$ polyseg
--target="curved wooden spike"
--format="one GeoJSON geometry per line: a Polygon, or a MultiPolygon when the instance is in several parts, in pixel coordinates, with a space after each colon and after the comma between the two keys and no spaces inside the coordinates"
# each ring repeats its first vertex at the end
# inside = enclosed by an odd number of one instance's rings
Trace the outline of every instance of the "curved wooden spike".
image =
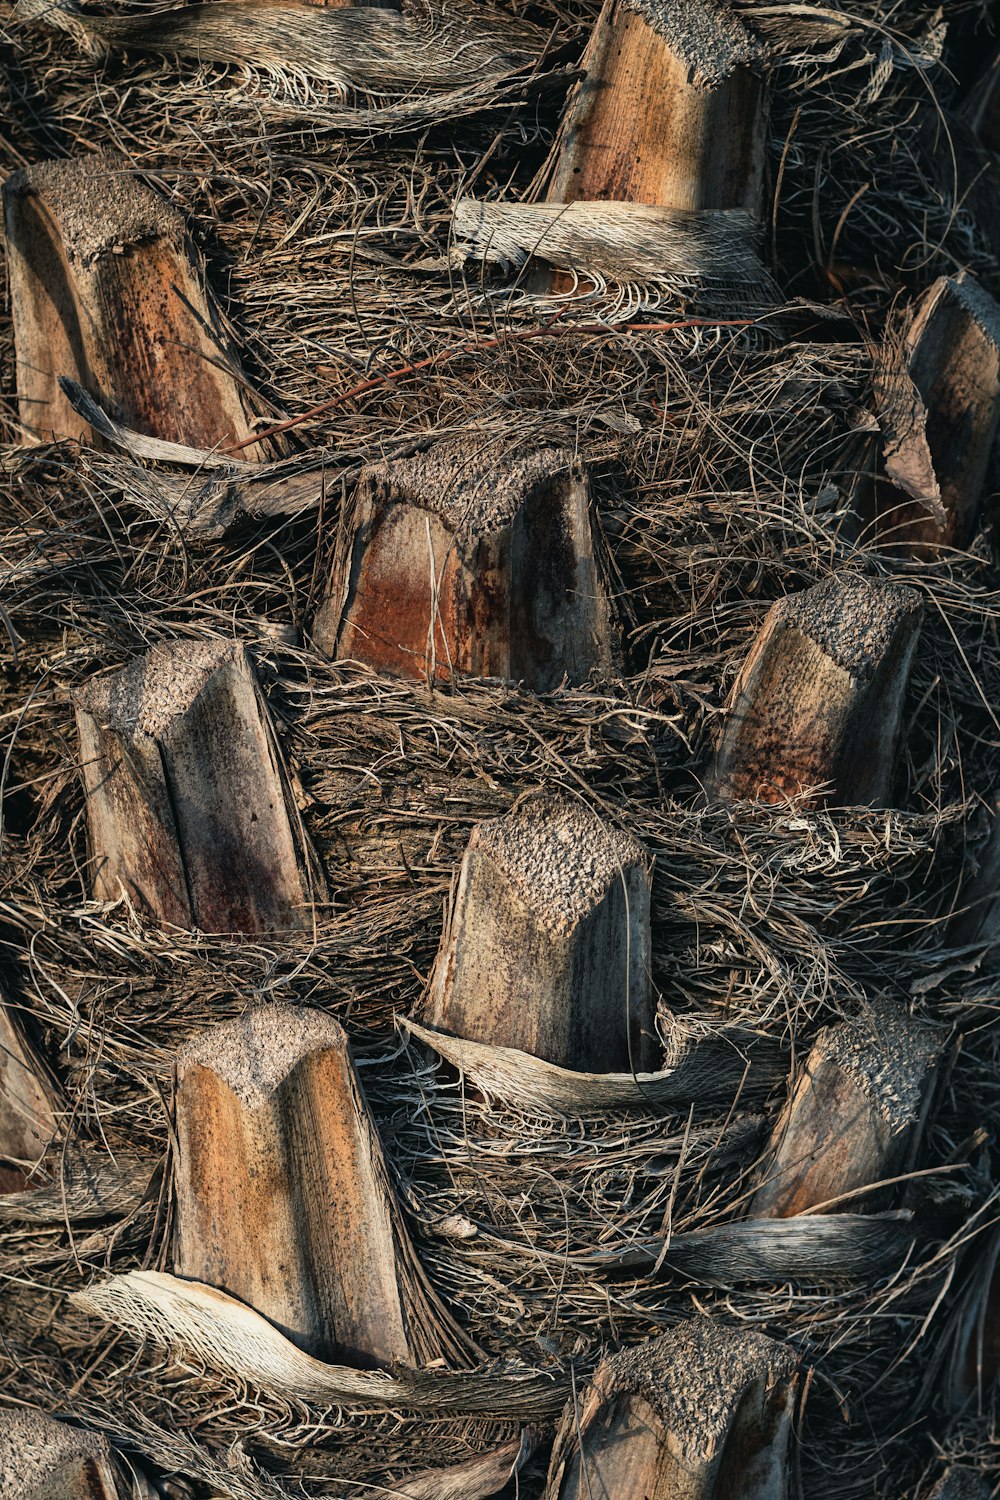
{"type": "Polygon", "coordinates": [[[231,641],[178,641],[154,647],[117,674],[92,683],[75,696],[94,866],[94,896],[116,901],[124,890],[137,905],[164,923],[211,932],[254,932],[299,926],[305,899],[303,877],[264,709],[245,650],[231,641]]]}
{"type": "Polygon", "coordinates": [[[446,679],[454,673],[522,681],[535,690],[553,689],[566,677],[577,683],[610,661],[608,605],[597,574],[589,513],[589,488],[585,471],[567,452],[547,448],[519,456],[506,454],[500,444],[465,438],[438,444],[413,458],[368,467],[360,478],[347,538],[335,564],[329,594],[318,614],[314,634],[320,649],[333,656],[363,660],[379,670],[413,677],[446,679]]]}
{"type": "Polygon", "coordinates": [[[227,1291],[258,1311],[304,1350],[318,1357],[369,1366],[401,1361],[418,1364],[456,1352],[462,1339],[422,1278],[392,1193],[377,1133],[361,1089],[345,1034],[332,1017],[308,1008],[268,1005],[208,1031],[181,1050],[176,1062],[177,1196],[176,1273],[227,1291]]]}
{"type": "Polygon", "coordinates": [[[102,1435],[67,1425],[32,1409],[0,1410],[0,1495],[15,1500],[124,1500],[124,1491],[117,1486],[110,1446],[102,1435]]]}
{"type": "Polygon", "coordinates": [[[531,1053],[561,1067],[596,1071],[651,1070],[658,1059],[650,978],[650,871],[646,853],[634,839],[609,827],[578,801],[544,793],[525,802],[503,818],[481,824],[473,831],[462,866],[452,915],[437,958],[424,1014],[431,1026],[465,1037],[531,1053]]]}
{"type": "Polygon", "coordinates": [[[920,553],[937,546],[965,546],[975,532],[988,476],[994,464],[1000,417],[1000,305],[970,277],[956,279],[939,277],[912,313],[909,323],[888,347],[878,385],[886,474],[892,483],[878,488],[879,533],[893,549],[920,553]]]}
{"type": "Polygon", "coordinates": [[[705,1318],[681,1325],[662,1337],[602,1360],[584,1397],[566,1410],[555,1440],[544,1500],[590,1500],[594,1496],[651,1500],[782,1500],[787,1493],[786,1458],[796,1386],[796,1358],[790,1349],[757,1333],[736,1331],[705,1318]]]}
{"type": "MultiPolygon", "coordinates": [[[[880,1003],[853,1020],[822,1029],[775,1126],[751,1212],[754,1217],[790,1217],[886,1179],[902,1169],[914,1129],[918,1123],[941,1047],[936,1030],[913,1020],[898,1007],[880,1003]]],[[[835,1205],[848,1212],[872,1210],[872,1194],[835,1205]]]]}
{"type": "Polygon", "coordinates": [[[680,209],[759,209],[765,159],[766,93],[758,71],[764,52],[732,9],[702,0],[606,0],[581,65],[586,73],[571,99],[544,175],[547,201],[621,200],[680,209]]]}
{"type": "MultiPolygon", "coordinates": [[[[59,376],[69,377],[106,404],[115,418],[144,434],[197,448],[225,447],[253,436],[244,405],[243,385],[228,368],[218,316],[204,286],[200,268],[188,243],[183,216],[133,174],[126,160],[95,155],[82,160],[45,162],[13,174],[4,185],[3,194],[16,351],[19,416],[26,434],[35,441],[83,437],[92,444],[97,440],[59,388],[59,376]]],[[[247,448],[242,457],[260,456],[247,448]]]]}
{"type": "Polygon", "coordinates": [[[773,604],[731,694],[713,779],[714,795],[724,799],[756,798],[771,803],[812,791],[814,803],[883,805],[889,795],[904,694],[917,641],[922,603],[914,588],[856,578],[834,578],[773,604]]]}

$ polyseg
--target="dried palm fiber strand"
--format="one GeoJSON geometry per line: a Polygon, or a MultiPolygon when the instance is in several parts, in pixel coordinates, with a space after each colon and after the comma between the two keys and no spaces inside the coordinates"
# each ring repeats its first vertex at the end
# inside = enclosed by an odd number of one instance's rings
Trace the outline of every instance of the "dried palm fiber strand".
{"type": "Polygon", "coordinates": [[[25,1500],[119,1500],[127,1491],[116,1482],[115,1468],[108,1443],[102,1436],[54,1421],[30,1409],[0,1412],[0,1493],[25,1500]]]}
{"type": "Polygon", "coordinates": [[[173,1266],[178,1275],[219,1287],[264,1315],[299,1347],[321,1358],[377,1368],[447,1359],[463,1364],[475,1351],[434,1295],[422,1273],[391,1188],[379,1138],[362,1091],[344,1031],[332,1018],[312,1008],[273,1004],[252,1009],[237,1021],[210,1028],[180,1050],[176,1061],[174,1115],[178,1141],[173,1180],[178,1212],[173,1266]]]}
{"type": "Polygon", "coordinates": [[[603,1110],[679,1107],[696,1098],[704,1107],[712,1099],[729,1100],[737,1094],[744,1106],[771,1092],[784,1073],[783,1053],[771,1040],[737,1028],[718,1027],[707,1038],[687,1033],[682,1021],[660,1016],[660,1032],[671,1022],[664,1067],[660,1071],[643,1073],[584,1072],[555,1065],[525,1051],[452,1036],[401,1016],[398,1023],[419,1042],[431,1047],[487,1097],[571,1119],[603,1110]]]}
{"type": "Polygon", "coordinates": [[[593,1494],[642,1494],[652,1500],[708,1500],[715,1495],[757,1500],[789,1494],[788,1452],[797,1387],[795,1355],[789,1349],[763,1336],[702,1318],[683,1325],[657,1340],[625,1350],[602,1361],[586,1391],[569,1405],[556,1435],[545,1494],[547,1500],[570,1500],[593,1494]]]}
{"type": "MultiPolygon", "coordinates": [[[[838,343],[753,352],[724,330],[541,337],[499,350],[472,350],[414,379],[375,386],[298,430],[314,448],[289,467],[313,481],[329,539],[359,466],[459,431],[578,447],[589,463],[640,671],[614,691],[531,696],[475,686],[450,704],[276,647],[267,629],[303,630],[315,603],[317,518],[254,529],[196,558],[143,501],[162,478],[186,502],[210,476],[87,454],[78,473],[62,449],[17,459],[3,484],[18,535],[5,537],[4,605],[17,635],[17,671],[0,686],[10,751],[4,966],[26,984],[81,1132],[160,1150],[167,1133],[157,1098],[180,1040],[264,991],[324,1004],[365,1040],[360,1067],[432,1277],[493,1354],[547,1342],[565,1360],[584,1344],[578,1383],[608,1338],[632,1342],[690,1315],[693,1298],[803,1348],[817,1365],[801,1450],[808,1494],[922,1497],[928,1445],[913,1394],[938,1337],[971,1206],[989,1202],[989,1165],[962,1145],[996,1106],[990,966],[954,968],[940,942],[958,887],[964,840],[981,841],[977,809],[996,782],[995,671],[988,550],[914,569],[929,602],[908,696],[897,812],[700,809],[687,791],[720,705],[770,604],[857,560],[847,518],[870,391],[870,351],[842,324],[838,343]],[[817,1031],[883,989],[967,1034],[949,1089],[931,1118],[920,1162],[943,1239],[892,1279],[837,1287],[700,1287],[694,1279],[613,1278],[531,1256],[530,1246],[582,1255],[643,1235],[662,1246],[666,1217],[681,1234],[740,1216],[769,1123],[708,1095],[663,1114],[599,1112],[576,1125],[511,1106],[491,1110],[417,1063],[392,1062],[391,1013],[414,1005],[433,960],[447,887],[475,822],[502,814],[525,785],[558,785],[570,776],[659,855],[653,894],[655,984],[710,1039],[721,1016],[806,1053],[817,1031]],[[256,651],[311,829],[345,891],[310,938],[235,944],[164,935],[86,906],[67,690],[178,630],[192,638],[236,619],[256,651]]],[[[499,88],[416,147],[405,121],[297,92],[294,129],[275,90],[252,73],[106,57],[99,81],[69,40],[13,27],[13,47],[42,97],[17,105],[13,146],[30,160],[53,127],[105,144],[141,139],[144,163],[221,246],[247,359],[289,413],[484,333],[476,300],[443,269],[451,204],[493,147],[472,192],[525,192],[558,118],[558,98],[504,116],[499,88]]],[[[4,1229],[0,1252],[15,1341],[3,1351],[5,1390],[60,1399],[103,1355],[80,1394],[98,1425],[220,1492],[284,1494],[417,1474],[462,1451],[461,1423],[349,1420],[347,1433],[211,1377],[105,1341],[99,1324],[70,1315],[62,1296],[87,1277],[158,1263],[166,1230],[116,1218],[80,1231],[4,1229]]],[[[779,51],[771,171],[784,164],[775,226],[782,283],[813,296],[850,273],[877,332],[888,293],[864,268],[899,265],[910,292],[966,263],[990,284],[992,251],[932,190],[909,115],[948,81],[931,59],[932,15],[914,6],[891,33],[871,6],[847,15],[758,17],[779,51]]],[[[597,10],[535,13],[578,47],[590,33],[597,10]]],[[[496,1428],[480,1422],[467,1438],[487,1451],[496,1428]]],[[[248,513],[255,481],[227,480],[248,513]]],[[[502,310],[503,327],[522,329],[531,317],[502,310]]],[[[988,1449],[967,1449],[989,1471],[988,1449]]]]}
{"type": "Polygon", "coordinates": [[[363,661],[388,674],[447,680],[454,673],[510,679],[544,692],[565,680],[580,682],[611,662],[609,610],[594,555],[587,475],[568,452],[546,449],[511,455],[506,446],[462,439],[435,445],[411,459],[370,467],[359,477],[344,545],[335,558],[328,592],[317,613],[311,633],[318,647],[330,655],[363,661]]]}
{"type": "Polygon", "coordinates": [[[905,321],[893,328],[884,347],[876,385],[885,473],[893,488],[877,492],[878,529],[888,545],[909,550],[926,545],[963,545],[975,534],[983,494],[994,468],[997,431],[1000,424],[1000,305],[971,279],[939,278],[905,321]]]}
{"type": "Polygon", "coordinates": [[[51,161],[32,166],[6,179],[3,194],[17,367],[19,415],[24,432],[35,441],[96,435],[79,421],[58,386],[59,377],[76,378],[128,423],[157,437],[208,449],[251,438],[246,384],[229,358],[217,314],[188,241],[182,215],[134,175],[127,158],[105,154],[72,161],[51,161]]]}
{"type": "Polygon", "coordinates": [[[479,824],[473,831],[462,864],[452,909],[421,1012],[435,1029],[529,1052],[556,1066],[600,1072],[650,1068],[658,1056],[650,985],[649,858],[634,838],[604,823],[578,799],[542,794],[525,800],[505,817],[479,824]]]}
{"type": "Polygon", "coordinates": [[[271,727],[245,650],[228,640],[162,643],[112,677],[90,683],[76,695],[75,708],[87,802],[95,898],[112,901],[126,897],[161,922],[216,932],[257,932],[300,925],[307,896],[306,855],[288,812],[285,785],[271,727]]]}
{"type": "MultiPolygon", "coordinates": [[[[580,200],[569,203],[515,203],[463,197],[456,201],[452,224],[455,246],[452,257],[460,266],[469,260],[520,272],[532,259],[575,274],[576,281],[590,284],[589,297],[621,287],[614,316],[629,317],[673,299],[694,300],[698,311],[747,322],[773,313],[783,300],[756,250],[753,220],[741,209],[695,211],[638,204],[580,200]]],[[[549,285],[528,283],[534,301],[561,300],[577,287],[562,276],[549,285]]]]}
{"type": "Polygon", "coordinates": [[[280,1395],[317,1404],[345,1403],[360,1407],[402,1407],[414,1410],[503,1413],[520,1419],[545,1418],[560,1408],[569,1388],[566,1378],[516,1366],[460,1372],[429,1368],[380,1372],[324,1363],[299,1349],[256,1312],[214,1288],[161,1273],[135,1271],[74,1294],[77,1305],[112,1320],[136,1334],[184,1349],[215,1367],[280,1395]]]}
{"type": "Polygon", "coordinates": [[[70,0],[49,7],[36,0],[19,0],[18,13],[23,19],[45,21],[90,44],[251,66],[271,73],[319,80],[343,95],[354,92],[390,97],[411,92],[435,93],[460,88],[472,74],[494,79],[530,65],[541,53],[546,40],[544,31],[502,9],[456,0],[446,5],[413,3],[398,9],[387,6],[316,6],[291,0],[224,0],[223,4],[193,4],[147,15],[96,16],[70,0]]]}
{"type": "Polygon", "coordinates": [[[904,1170],[911,1139],[930,1105],[933,1071],[942,1047],[936,1030],[913,1021],[896,1006],[881,1003],[851,1022],[842,1022],[820,1032],[773,1130],[769,1155],[750,1210],[757,1216],[783,1218],[832,1206],[871,1211],[881,1203],[869,1190],[904,1170]]]}
{"type": "Polygon", "coordinates": [[[714,795],[725,798],[761,798],[772,801],[803,794],[844,804],[860,803],[885,804],[890,795],[907,682],[918,639],[923,602],[915,590],[899,584],[847,577],[835,578],[774,604],[733,688],[711,781],[714,795]]]}

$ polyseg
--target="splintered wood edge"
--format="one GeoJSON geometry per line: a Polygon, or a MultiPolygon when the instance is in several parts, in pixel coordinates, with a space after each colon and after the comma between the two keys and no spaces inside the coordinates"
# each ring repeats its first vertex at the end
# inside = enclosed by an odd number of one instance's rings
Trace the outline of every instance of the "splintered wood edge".
{"type": "Polygon", "coordinates": [[[349,1056],[348,1040],[342,1027],[332,1016],[311,1008],[273,1003],[247,1011],[243,1016],[210,1029],[182,1046],[176,1056],[176,1075],[181,1081],[192,1068],[201,1067],[216,1074],[249,1111],[263,1107],[303,1059],[319,1051],[334,1051],[341,1059],[349,1056]]]}

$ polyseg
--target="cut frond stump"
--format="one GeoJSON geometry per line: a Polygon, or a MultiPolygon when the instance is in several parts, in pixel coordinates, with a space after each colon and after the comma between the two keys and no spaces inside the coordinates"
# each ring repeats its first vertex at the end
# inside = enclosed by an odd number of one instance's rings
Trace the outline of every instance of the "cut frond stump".
{"type": "Polygon", "coordinates": [[[318,613],[314,634],[320,649],[333,656],[364,661],[378,670],[423,679],[444,679],[454,673],[519,681],[540,692],[554,688],[565,678],[577,683],[611,662],[608,605],[596,571],[586,472],[568,453],[549,448],[520,456],[506,454],[497,443],[465,439],[443,443],[414,458],[370,466],[361,475],[348,535],[338,553],[328,597],[318,613]]]}
{"type": "Polygon", "coordinates": [[[229,369],[217,315],[208,295],[180,213],[134,175],[124,158],[91,157],[84,160],[46,162],[13,174],[4,185],[3,195],[16,352],[19,417],[26,435],[32,440],[95,439],[94,431],[79,417],[58,383],[61,376],[75,381],[125,425],[147,435],[197,448],[225,447],[251,437],[240,383],[229,369]]]}
{"type": "Polygon", "coordinates": [[[126,1491],[117,1486],[110,1446],[103,1436],[68,1425],[32,1409],[0,1411],[0,1495],[15,1500],[123,1500],[126,1491]]]}
{"type": "Polygon", "coordinates": [[[834,578],[773,604],[738,678],[729,703],[713,778],[714,795],[723,800],[756,799],[771,803],[808,793],[816,804],[884,806],[889,798],[904,695],[919,632],[922,603],[919,593],[910,587],[855,578],[834,578]]]}
{"type": "Polygon", "coordinates": [[[991,1486],[983,1474],[969,1467],[954,1464],[947,1470],[927,1496],[927,1500],[990,1500],[991,1486]]]}
{"type": "Polygon", "coordinates": [[[0,1000],[0,1193],[17,1192],[26,1187],[28,1175],[41,1159],[56,1132],[56,1099],[41,1063],[34,1053],[13,1011],[0,1000]]]}
{"type": "Polygon", "coordinates": [[[936,1030],[913,1020],[899,1007],[881,1003],[856,1018],[821,1030],[776,1124],[759,1186],[750,1211],[755,1216],[786,1218],[827,1204],[865,1211],[876,1206],[871,1193],[858,1191],[891,1178],[903,1168],[941,1049],[936,1030]]]}
{"type": "Polygon", "coordinates": [[[206,1032],[182,1049],[176,1061],[177,1199],[176,1272],[241,1298],[308,1354],[364,1367],[422,1363],[464,1352],[460,1335],[422,1277],[393,1196],[377,1133],[364,1098],[344,1031],[332,1017],[310,1008],[270,1005],[206,1032]]]}
{"type": "Polygon", "coordinates": [[[764,51],[732,10],[707,0],[606,0],[581,65],[585,74],[570,101],[543,179],[547,201],[614,200],[686,210],[742,209],[756,214],[760,203],[765,155],[765,90],[759,73],[764,51]]]}
{"type": "Polygon", "coordinates": [[[994,463],[1000,415],[1000,305],[972,279],[939,278],[921,300],[907,326],[890,339],[877,387],[884,442],[884,466],[889,483],[879,486],[879,533],[894,550],[913,551],[941,545],[964,547],[975,533],[984,492],[994,463]]]}
{"type": "Polygon", "coordinates": [[[114,901],[124,894],[143,912],[164,923],[211,933],[268,931],[301,925],[305,896],[303,875],[268,717],[244,648],[231,641],[177,641],[155,647],[119,672],[88,685],[76,695],[76,714],[86,792],[96,899],[114,901]]]}
{"type": "Polygon", "coordinates": [[[422,1018],[435,1028],[468,1039],[525,1051],[561,1067],[598,1072],[652,1070],[658,1061],[650,977],[650,869],[647,854],[633,838],[607,825],[579,801],[542,793],[524,802],[505,817],[480,824],[473,832],[462,865],[451,918],[439,952],[422,1018]]]}
{"type": "Polygon", "coordinates": [[[645,1500],[782,1500],[787,1493],[786,1464],[796,1386],[796,1358],[790,1349],[760,1334],[734,1330],[703,1318],[680,1326],[660,1338],[607,1358],[598,1367],[587,1391],[567,1409],[555,1440],[544,1500],[588,1500],[592,1497],[641,1497],[645,1500]]]}

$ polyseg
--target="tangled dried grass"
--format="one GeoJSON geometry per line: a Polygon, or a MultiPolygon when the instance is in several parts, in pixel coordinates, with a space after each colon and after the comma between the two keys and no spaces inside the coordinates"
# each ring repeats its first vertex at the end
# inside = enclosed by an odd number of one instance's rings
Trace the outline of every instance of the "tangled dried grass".
{"type": "MultiPolygon", "coordinates": [[[[950,943],[1000,779],[1000,605],[993,534],[984,528],[969,551],[903,566],[928,603],[892,812],[704,806],[699,787],[728,688],[771,600],[843,570],[888,571],[855,514],[877,440],[872,412],[878,340],[900,285],[908,297],[959,264],[1000,294],[996,245],[953,184],[933,178],[959,99],[947,65],[979,8],[741,6],[775,51],[770,269],[786,300],[779,337],[703,323],[675,288],[658,307],[664,327],[628,327],[643,300],[601,281],[545,322],[511,276],[455,266],[450,237],[456,200],[517,202],[540,165],[596,3],[520,4],[529,58],[440,95],[418,88],[395,97],[248,50],[230,65],[92,49],[22,4],[4,22],[9,114],[0,135],[4,166],[101,147],[122,153],[191,217],[250,375],[267,404],[273,462],[260,473],[223,454],[206,464],[136,456],[122,435],[103,453],[66,444],[18,451],[11,324],[0,318],[1,469],[3,830],[0,953],[6,997],[31,1016],[59,1079],[67,1125],[58,1193],[0,1213],[0,1387],[7,1402],[42,1402],[104,1429],[141,1472],[174,1476],[174,1493],[266,1497],[367,1494],[505,1446],[521,1456],[520,1494],[539,1494],[545,1441],[533,1460],[517,1419],[364,1410],[221,1373],[195,1344],[182,1356],[122,1337],[69,1300],[104,1275],[170,1270],[169,1088],[173,1051],[195,1031],[269,997],[323,1006],[347,1024],[426,1270],[483,1350],[559,1381],[583,1379],[605,1345],[637,1339],[702,1308],[792,1342],[813,1371],[798,1451],[803,1494],[923,1498],[946,1458],[1000,1481],[993,1412],[986,1394],[955,1416],[943,1376],[996,1245],[996,1152],[982,1125],[998,1117],[997,959],[950,943]],[[767,1076],[643,1102],[597,1099],[568,1113],[532,1095],[487,1097],[482,1076],[447,1076],[393,1023],[420,999],[469,829],[531,788],[568,786],[640,837],[655,856],[653,961],[665,1035],[678,1026],[693,1045],[737,1032],[767,1076]],[[337,542],[343,502],[362,465],[458,433],[569,447],[590,464],[625,656],[619,679],[541,697],[489,683],[432,691],[318,659],[307,636],[337,542]],[[277,944],[153,930],[127,905],[89,901],[83,805],[69,698],[74,687],[160,639],[234,634],[250,646],[281,735],[301,812],[332,892],[305,933],[277,944]],[[768,1241],[766,1275],[721,1251],[711,1277],[682,1245],[738,1220],[788,1068],[820,1025],[887,994],[939,1027],[950,1061],[915,1174],[897,1193],[910,1218],[835,1224],[853,1280],[768,1241]],[[647,1245],[668,1246],[656,1280],[628,1258],[647,1245]],[[868,1264],[870,1233],[892,1245],[886,1264],[868,1264]],[[103,1201],[85,1188],[100,1163],[103,1201]]],[[[162,34],[158,13],[136,6],[89,24],[109,41],[162,34]]]]}

